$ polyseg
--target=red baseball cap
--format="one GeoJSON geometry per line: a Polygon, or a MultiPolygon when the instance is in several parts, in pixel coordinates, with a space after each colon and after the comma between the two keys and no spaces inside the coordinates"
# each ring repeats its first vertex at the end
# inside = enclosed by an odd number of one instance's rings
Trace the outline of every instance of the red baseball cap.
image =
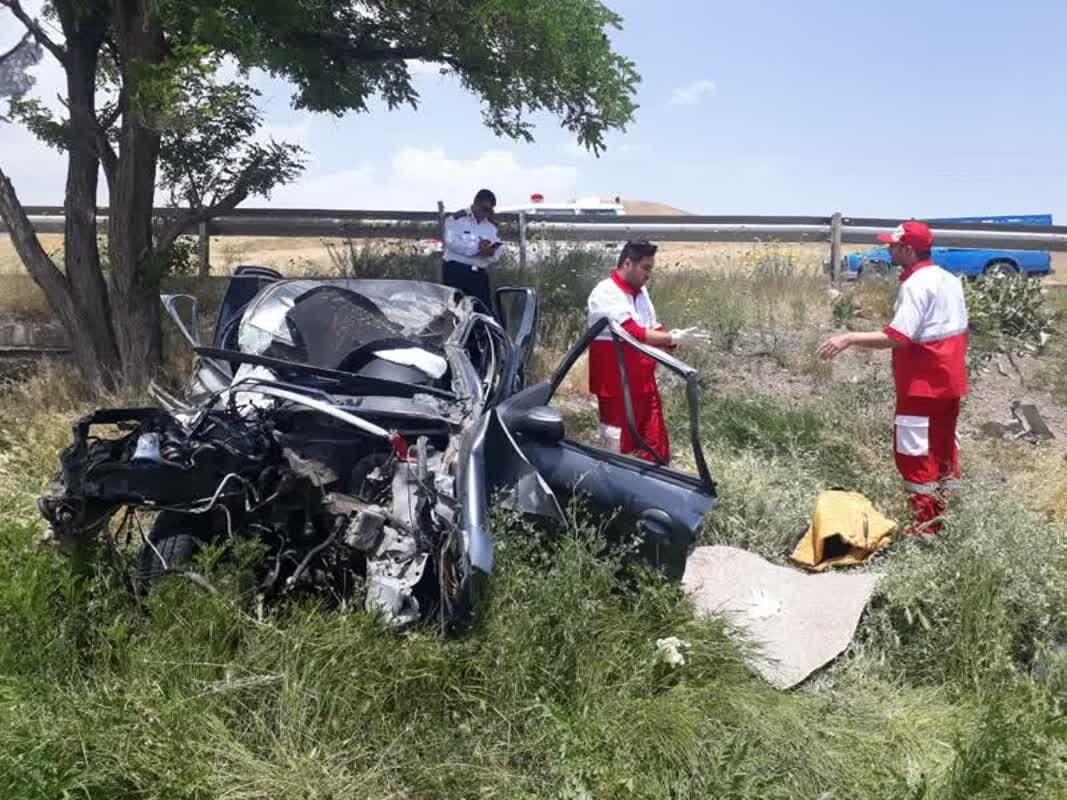
{"type": "Polygon", "coordinates": [[[934,236],[929,226],[925,223],[914,220],[909,220],[897,226],[892,233],[879,234],[877,238],[880,243],[891,244],[896,243],[911,247],[919,252],[931,249],[934,241],[934,236]]]}

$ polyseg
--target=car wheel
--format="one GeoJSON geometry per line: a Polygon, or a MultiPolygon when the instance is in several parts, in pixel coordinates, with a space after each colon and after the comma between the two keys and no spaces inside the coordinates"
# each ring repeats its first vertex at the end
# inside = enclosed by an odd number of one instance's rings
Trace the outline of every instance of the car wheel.
{"type": "Polygon", "coordinates": [[[138,555],[137,566],[132,576],[132,582],[135,593],[142,596],[148,593],[154,583],[160,579],[166,572],[189,564],[203,544],[203,539],[197,536],[191,531],[187,515],[173,515],[165,513],[159,516],[148,537],[148,542],[143,545],[138,555]]]}
{"type": "Polygon", "coordinates": [[[994,261],[987,265],[984,271],[984,274],[991,277],[995,276],[1014,277],[1020,274],[1018,267],[1014,262],[1008,261],[994,261]]]}

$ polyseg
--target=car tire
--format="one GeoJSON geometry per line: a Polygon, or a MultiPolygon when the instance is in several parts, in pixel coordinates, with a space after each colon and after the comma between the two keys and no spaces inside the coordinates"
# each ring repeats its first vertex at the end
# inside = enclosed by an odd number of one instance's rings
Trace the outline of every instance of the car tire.
{"type": "Polygon", "coordinates": [[[991,277],[996,276],[1014,277],[1020,274],[1018,266],[1013,262],[1005,260],[999,260],[987,264],[984,270],[984,274],[991,277]]]}
{"type": "Polygon", "coordinates": [[[191,563],[203,543],[203,539],[195,535],[189,528],[189,518],[185,515],[174,515],[163,513],[157,519],[148,537],[148,542],[142,546],[138,555],[136,568],[131,577],[134,591],[138,595],[145,596],[154,584],[169,571],[191,563]]]}

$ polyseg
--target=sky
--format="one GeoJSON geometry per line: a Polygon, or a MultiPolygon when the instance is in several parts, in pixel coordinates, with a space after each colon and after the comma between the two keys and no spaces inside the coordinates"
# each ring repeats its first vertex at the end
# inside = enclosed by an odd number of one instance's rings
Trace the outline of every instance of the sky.
{"type": "MultiPolygon", "coordinates": [[[[635,61],[642,78],[635,121],[623,132],[609,134],[607,151],[598,159],[585,151],[551,117],[540,118],[533,145],[499,138],[481,124],[480,101],[433,67],[415,67],[420,109],[391,111],[375,103],[369,113],[337,117],[293,111],[287,85],[259,74],[266,135],[300,144],[310,152],[308,167],[299,180],[250,205],[285,207],[435,209],[438,198],[451,208],[465,203],[482,185],[494,189],[501,204],[521,203],[536,191],[557,202],[590,195],[658,201],[697,214],[776,214],[931,217],[1053,212],[1057,222],[1067,225],[1067,64],[1060,53],[1067,45],[1067,4],[1059,0],[1018,0],[1014,4],[958,0],[902,0],[886,5],[845,0],[771,1],[605,0],[625,20],[613,37],[617,50],[635,61]]],[[[61,204],[64,179],[63,160],[16,126],[0,123],[0,161],[24,203],[61,204]]],[[[34,93],[54,106],[62,75],[46,54],[34,93]]],[[[0,9],[0,51],[18,38],[18,24],[0,9]]]]}

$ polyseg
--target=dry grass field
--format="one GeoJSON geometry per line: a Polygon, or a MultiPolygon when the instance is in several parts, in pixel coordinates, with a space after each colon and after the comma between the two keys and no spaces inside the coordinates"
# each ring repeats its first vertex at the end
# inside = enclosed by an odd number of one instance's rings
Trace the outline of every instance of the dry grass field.
{"type": "MultiPolygon", "coordinates": [[[[298,274],[328,272],[333,265],[329,249],[342,248],[346,243],[340,239],[264,237],[213,237],[211,244],[212,274],[227,274],[240,264],[254,263],[298,274]]],[[[661,245],[659,266],[699,267],[715,261],[734,261],[737,256],[764,248],[787,253],[799,261],[819,264],[828,254],[828,246],[822,243],[802,244],[688,243],[680,242],[666,242],[661,245]]],[[[25,273],[8,236],[0,234],[0,276],[25,273]]],[[[1055,273],[1049,280],[1054,283],[1067,283],[1067,253],[1054,253],[1053,258],[1055,273]]],[[[41,240],[46,250],[59,256],[62,252],[62,235],[42,235],[41,240]]],[[[864,246],[846,246],[846,252],[862,250],[864,246]]]]}

